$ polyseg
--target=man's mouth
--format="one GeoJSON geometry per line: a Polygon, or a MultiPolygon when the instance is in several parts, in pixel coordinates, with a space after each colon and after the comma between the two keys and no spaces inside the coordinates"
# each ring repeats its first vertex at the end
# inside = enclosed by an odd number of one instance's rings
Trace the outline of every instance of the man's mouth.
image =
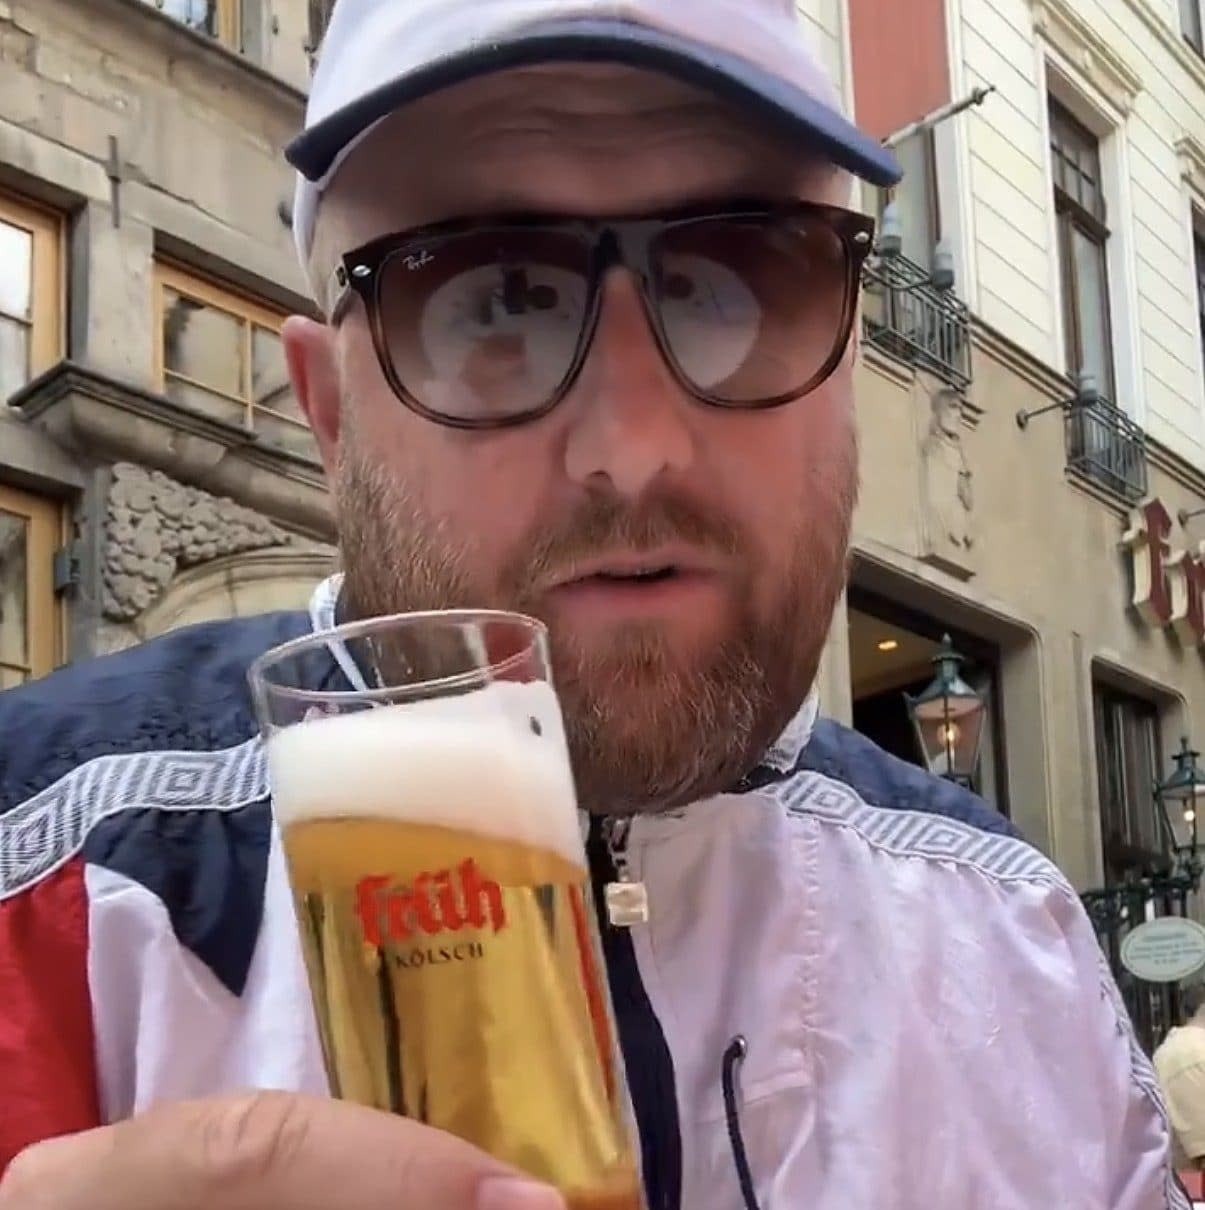
{"type": "Polygon", "coordinates": [[[585,583],[610,584],[652,585],[691,575],[703,574],[715,570],[701,555],[687,548],[663,548],[658,550],[642,552],[618,552],[581,562],[570,570],[557,586],[564,587],[585,583]]]}
{"type": "Polygon", "coordinates": [[[664,620],[709,602],[713,605],[722,582],[718,568],[692,550],[668,550],[638,554],[621,554],[583,562],[572,569],[552,587],[550,597],[581,620],[592,618],[604,624],[623,618],[664,620]]]}
{"type": "Polygon", "coordinates": [[[570,583],[580,583],[592,580],[601,582],[628,583],[655,583],[670,580],[679,574],[679,568],[675,565],[674,564],[631,571],[620,571],[602,570],[577,579],[570,583]]]}

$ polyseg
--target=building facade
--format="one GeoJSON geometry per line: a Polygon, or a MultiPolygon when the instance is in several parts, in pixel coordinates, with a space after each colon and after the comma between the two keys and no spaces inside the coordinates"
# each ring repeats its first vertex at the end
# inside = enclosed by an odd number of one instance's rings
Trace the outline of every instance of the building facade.
{"type": "MultiPolygon", "coordinates": [[[[1169,989],[1136,983],[1118,960],[1119,936],[1148,915],[1200,911],[1192,897],[1158,891],[1171,847],[1153,787],[1169,775],[1182,737],[1205,747],[1205,80],[1200,0],[867,0],[804,0],[804,14],[841,70],[848,104],[870,130],[895,144],[907,175],[893,196],[862,196],[882,219],[879,247],[867,273],[863,362],[858,401],[865,470],[850,594],[831,639],[823,684],[828,708],[910,759],[920,757],[902,696],[933,676],[923,661],[946,631],[969,659],[969,680],[984,692],[989,715],[976,784],[1088,894],[1138,1026],[1150,1044],[1166,1027],[1176,1004],[1169,989]]],[[[1168,811],[1181,843],[1191,842],[1182,821],[1168,811]]]]}
{"type": "MultiPolygon", "coordinates": [[[[893,195],[860,198],[884,223],[868,273],[858,399],[864,474],[850,590],[833,627],[821,677],[826,708],[908,759],[920,760],[904,696],[927,683],[942,634],[950,633],[989,712],[975,783],[1085,891],[1126,883],[1158,865],[1167,848],[1152,793],[1182,735],[1205,747],[1205,82],[1200,0],[801,0],[801,12],[860,122],[895,143],[908,175],[893,195]]],[[[293,0],[0,0],[0,396],[0,652],[0,686],[192,621],[301,603],[333,562],[332,530],[318,463],[288,387],[277,333],[285,315],[309,307],[290,237],[292,183],[280,150],[302,121],[305,83],[328,3],[293,0]]],[[[1167,1004],[1144,1007],[1156,1032],[1167,1004]]]]}
{"type": "Polygon", "coordinates": [[[0,4],[0,392],[9,402],[0,412],[0,686],[41,674],[61,662],[115,649],[183,622],[299,603],[332,562],[331,527],[318,461],[288,387],[278,331],[285,316],[308,306],[289,227],[292,187],[280,150],[300,125],[309,70],[310,12],[295,0],[21,0],[0,4]]]}

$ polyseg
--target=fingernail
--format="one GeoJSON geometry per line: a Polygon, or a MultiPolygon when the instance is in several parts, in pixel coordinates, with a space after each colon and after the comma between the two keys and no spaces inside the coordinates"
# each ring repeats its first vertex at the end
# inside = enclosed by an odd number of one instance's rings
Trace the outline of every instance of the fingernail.
{"type": "Polygon", "coordinates": [[[563,1198],[552,1188],[520,1179],[506,1178],[496,1178],[485,1181],[478,1190],[477,1210],[566,1210],[563,1198]]]}

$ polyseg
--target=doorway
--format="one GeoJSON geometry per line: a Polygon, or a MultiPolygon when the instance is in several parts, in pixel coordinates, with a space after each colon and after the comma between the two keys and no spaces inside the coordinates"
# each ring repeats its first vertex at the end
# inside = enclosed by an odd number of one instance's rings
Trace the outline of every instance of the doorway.
{"type": "Polygon", "coordinates": [[[923,768],[926,763],[909,712],[905,695],[916,696],[931,683],[936,672],[932,661],[939,651],[943,635],[949,634],[955,648],[965,659],[961,676],[985,698],[987,710],[978,766],[972,778],[974,789],[1002,813],[1007,814],[999,690],[999,650],[994,644],[872,593],[851,586],[848,601],[848,630],[854,729],[896,757],[923,768]]]}

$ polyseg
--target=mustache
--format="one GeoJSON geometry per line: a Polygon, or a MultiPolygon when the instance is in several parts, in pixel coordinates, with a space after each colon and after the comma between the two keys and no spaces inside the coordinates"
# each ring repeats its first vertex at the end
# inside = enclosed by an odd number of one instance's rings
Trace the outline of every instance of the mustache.
{"type": "Polygon", "coordinates": [[[682,493],[662,491],[633,503],[612,495],[595,494],[584,500],[552,527],[543,529],[531,547],[503,574],[505,583],[523,597],[562,579],[581,563],[622,550],[640,553],[673,544],[685,544],[725,558],[735,558],[747,545],[740,530],[729,519],[682,493]]]}

